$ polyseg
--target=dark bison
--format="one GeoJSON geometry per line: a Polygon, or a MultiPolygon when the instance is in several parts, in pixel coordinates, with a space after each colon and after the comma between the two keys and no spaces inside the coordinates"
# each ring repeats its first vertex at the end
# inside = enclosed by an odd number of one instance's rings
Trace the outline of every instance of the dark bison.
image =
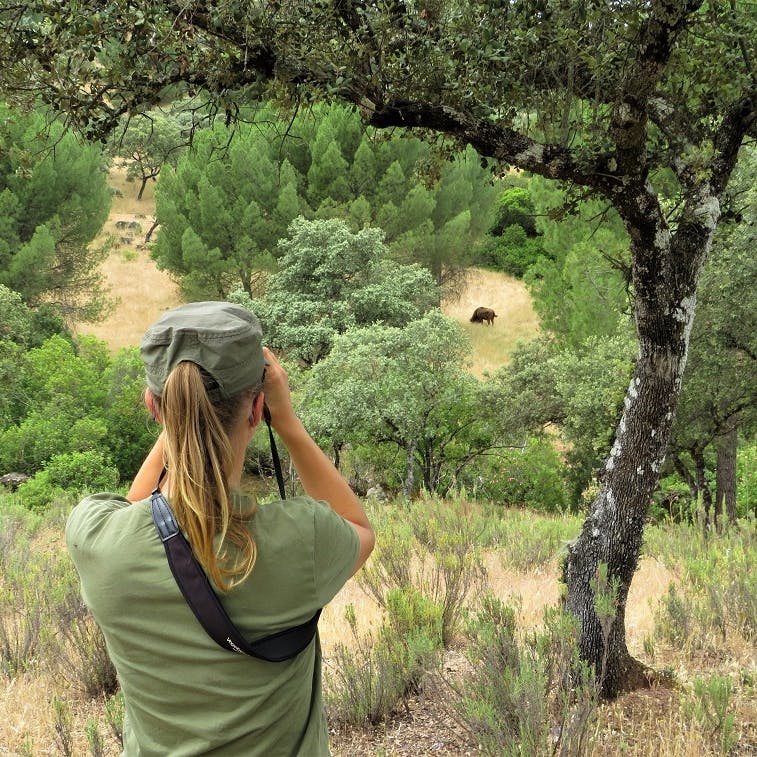
{"type": "Polygon", "coordinates": [[[482,323],[486,322],[488,325],[492,325],[496,314],[493,309],[485,307],[477,307],[470,319],[471,322],[482,323]]]}

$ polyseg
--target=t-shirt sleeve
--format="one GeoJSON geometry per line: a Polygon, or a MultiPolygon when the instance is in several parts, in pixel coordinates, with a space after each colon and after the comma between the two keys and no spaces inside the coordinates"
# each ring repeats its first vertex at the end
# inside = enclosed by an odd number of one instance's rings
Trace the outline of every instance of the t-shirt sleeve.
{"type": "Polygon", "coordinates": [[[360,544],[356,530],[350,523],[333,511],[327,503],[318,501],[313,509],[314,525],[314,562],[315,584],[320,606],[327,604],[338,592],[353,574],[358,559],[360,544]]]}
{"type": "Polygon", "coordinates": [[[67,548],[78,570],[88,567],[89,562],[99,554],[102,547],[112,548],[112,543],[108,543],[104,532],[108,517],[112,512],[130,506],[130,502],[122,496],[110,493],[103,493],[90,496],[82,500],[71,512],[68,517],[65,529],[65,536],[67,548]]]}

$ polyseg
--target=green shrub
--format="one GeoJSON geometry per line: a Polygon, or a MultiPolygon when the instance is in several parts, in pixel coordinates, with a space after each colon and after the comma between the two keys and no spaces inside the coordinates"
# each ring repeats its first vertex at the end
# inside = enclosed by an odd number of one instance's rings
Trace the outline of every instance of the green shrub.
{"type": "Polygon", "coordinates": [[[536,263],[539,258],[545,256],[545,251],[539,239],[529,237],[520,225],[510,225],[503,231],[501,236],[496,241],[496,245],[492,252],[498,269],[514,277],[522,278],[530,267],[536,263]]]}
{"type": "Polygon", "coordinates": [[[544,614],[544,630],[519,637],[516,630],[516,611],[491,595],[483,597],[480,611],[469,626],[470,645],[467,652],[470,669],[459,686],[459,696],[454,705],[459,717],[475,736],[485,754],[507,755],[581,754],[597,704],[597,690],[589,669],[578,661],[576,640],[578,631],[575,618],[549,607],[544,614]]]}
{"type": "Polygon", "coordinates": [[[57,559],[52,555],[38,554],[31,549],[28,535],[17,522],[5,521],[2,533],[3,547],[0,557],[0,671],[3,675],[12,678],[33,667],[38,661],[49,633],[50,623],[49,589],[55,582],[57,574],[57,559]]]}
{"type": "Polygon", "coordinates": [[[73,757],[73,715],[69,703],[54,694],[51,702],[54,716],[55,744],[61,754],[65,757],[73,757]]]}
{"type": "Polygon", "coordinates": [[[690,719],[700,727],[709,738],[716,753],[728,755],[736,745],[735,717],[732,698],[734,687],[730,679],[726,676],[713,675],[707,680],[698,677],[693,680],[693,691],[689,700],[685,703],[684,710],[690,719]]]}
{"type": "Polygon", "coordinates": [[[495,236],[500,236],[509,226],[516,225],[523,229],[524,233],[531,237],[535,236],[537,232],[535,220],[536,216],[534,205],[527,187],[520,187],[512,186],[503,190],[497,202],[495,212],[495,218],[489,233],[495,236]]]}
{"type": "Polygon", "coordinates": [[[329,718],[332,722],[357,726],[368,724],[376,724],[385,720],[405,701],[407,696],[420,692],[423,675],[435,666],[441,646],[441,608],[416,591],[405,592],[393,589],[389,594],[386,619],[377,634],[369,633],[361,637],[357,630],[354,606],[348,605],[346,615],[353,637],[352,645],[338,644],[326,674],[325,699],[329,718]]]}
{"type": "Polygon", "coordinates": [[[25,506],[32,510],[44,510],[55,499],[67,494],[76,497],[99,491],[111,491],[118,487],[119,475],[117,470],[102,452],[92,450],[85,452],[66,453],[54,456],[39,473],[18,488],[18,495],[25,506]]]}
{"type": "Polygon", "coordinates": [[[429,494],[416,501],[396,505],[396,517],[377,526],[377,545],[371,561],[357,576],[358,583],[385,609],[389,609],[389,596],[394,589],[407,594],[416,590],[424,597],[442,608],[442,639],[445,646],[449,645],[459,629],[464,616],[467,598],[479,588],[484,578],[484,570],[479,545],[482,528],[479,521],[471,515],[474,507],[460,498],[442,500],[429,494]]]}
{"type": "Polygon", "coordinates": [[[105,746],[103,737],[100,732],[97,720],[93,718],[89,718],[85,725],[85,734],[89,748],[91,757],[104,757],[105,753],[105,746]]]}
{"type": "Polygon", "coordinates": [[[668,521],[676,523],[688,523],[696,519],[696,502],[692,500],[690,488],[676,473],[661,480],[654,494],[650,509],[650,521],[654,523],[662,523],[668,521]]]}
{"type": "Polygon", "coordinates": [[[694,653],[702,649],[714,650],[722,647],[722,641],[734,633],[753,643],[757,638],[757,575],[753,568],[757,554],[757,532],[753,518],[742,520],[721,534],[705,533],[698,524],[681,524],[674,530],[649,528],[645,538],[646,549],[651,555],[661,557],[678,578],[677,584],[670,587],[656,614],[656,633],[658,637],[694,653]]]}
{"type": "Polygon", "coordinates": [[[499,504],[526,506],[542,512],[564,512],[569,507],[569,491],[563,474],[564,466],[559,455],[549,440],[531,437],[523,449],[510,449],[503,452],[496,461],[480,464],[476,471],[478,478],[476,496],[499,504]]]}

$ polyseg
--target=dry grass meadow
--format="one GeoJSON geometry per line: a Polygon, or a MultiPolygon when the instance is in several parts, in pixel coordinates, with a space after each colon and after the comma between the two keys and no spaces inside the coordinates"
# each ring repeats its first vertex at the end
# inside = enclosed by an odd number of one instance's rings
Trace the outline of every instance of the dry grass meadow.
{"type": "MultiPolygon", "coordinates": [[[[701,731],[689,728],[683,714],[683,688],[698,674],[731,672],[734,665],[757,673],[753,648],[737,648],[720,658],[710,654],[698,659],[661,646],[652,656],[646,642],[654,630],[654,613],[673,576],[660,561],[645,556],[632,583],[627,612],[627,632],[630,651],[647,664],[674,672],[681,688],[660,688],[632,693],[600,708],[593,747],[586,754],[700,757],[712,753],[712,744],[701,731]]],[[[153,186],[149,185],[142,201],[136,201],[138,185],[126,182],[123,171],[115,170],[110,181],[122,196],[115,196],[111,216],[102,233],[113,238],[114,247],[102,270],[117,302],[110,316],[100,324],[81,326],[81,333],[91,333],[107,342],[112,350],[137,343],[146,327],[164,310],[179,303],[176,285],[153,265],[143,238],[153,219],[153,186]],[[134,221],[142,228],[123,230],[134,221]]],[[[535,333],[539,325],[524,287],[517,281],[489,271],[473,270],[458,300],[445,304],[445,312],[460,322],[470,337],[475,351],[471,370],[479,376],[504,364],[516,342],[535,333]],[[478,305],[491,307],[499,314],[492,326],[469,323],[470,315],[478,305]]],[[[445,714],[444,702],[432,697],[409,702],[408,709],[386,724],[370,731],[333,734],[332,744],[336,757],[391,757],[423,755],[465,755],[480,753],[445,714]]],[[[53,710],[50,703],[52,694],[67,695],[60,682],[40,670],[6,681],[0,693],[0,755],[54,755],[62,753],[57,743],[53,710]]],[[[520,601],[520,624],[534,628],[540,623],[544,607],[558,600],[559,559],[531,571],[518,571],[505,567],[493,553],[487,559],[488,587],[505,600],[520,601]]],[[[350,637],[343,611],[351,603],[364,629],[380,623],[381,611],[353,579],[324,611],[320,626],[326,664],[336,644],[350,637]]],[[[94,754],[84,734],[88,719],[102,719],[102,703],[71,695],[74,704],[72,729],[75,739],[72,755],[94,754]]],[[[737,701],[740,742],[733,754],[757,755],[757,707],[743,696],[737,701]]],[[[47,533],[42,549],[62,549],[59,535],[47,533]]],[[[108,738],[101,755],[118,755],[115,739],[108,738]]],[[[454,652],[447,669],[455,670],[454,652]]]]}

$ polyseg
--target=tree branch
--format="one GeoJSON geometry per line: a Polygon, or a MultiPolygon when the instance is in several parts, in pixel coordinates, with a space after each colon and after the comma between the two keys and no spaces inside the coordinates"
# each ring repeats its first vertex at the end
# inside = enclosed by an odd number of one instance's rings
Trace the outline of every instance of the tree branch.
{"type": "Polygon", "coordinates": [[[619,179],[614,176],[612,155],[599,156],[591,165],[584,165],[575,158],[570,149],[558,144],[541,143],[517,131],[500,126],[485,118],[478,119],[443,105],[434,105],[424,102],[397,100],[377,105],[366,98],[357,100],[367,124],[378,128],[397,127],[425,128],[445,133],[473,146],[479,154],[552,179],[558,179],[594,188],[606,193],[619,184],[619,179]]]}

